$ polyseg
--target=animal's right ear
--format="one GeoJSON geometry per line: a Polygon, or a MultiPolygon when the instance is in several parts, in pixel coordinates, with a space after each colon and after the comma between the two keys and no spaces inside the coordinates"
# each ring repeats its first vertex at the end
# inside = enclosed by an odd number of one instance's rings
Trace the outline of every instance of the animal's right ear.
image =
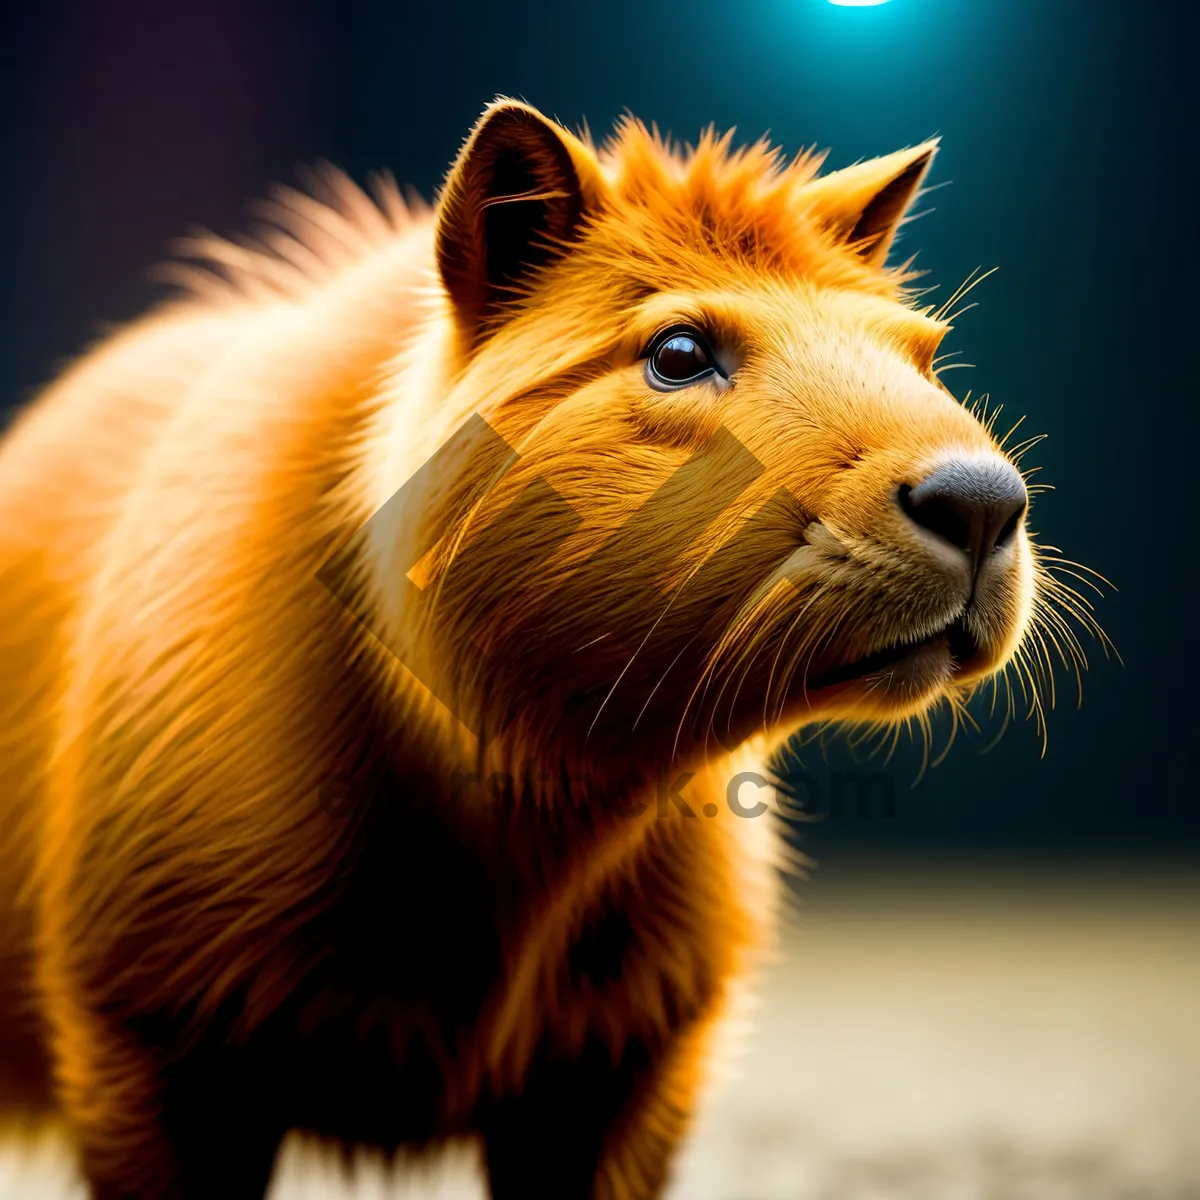
{"type": "Polygon", "coordinates": [[[469,136],[450,173],[438,203],[436,223],[436,259],[441,278],[468,341],[472,343],[502,314],[505,303],[520,298],[538,271],[560,255],[578,234],[590,198],[599,180],[592,153],[578,139],[528,105],[502,99],[489,106],[469,136]]]}

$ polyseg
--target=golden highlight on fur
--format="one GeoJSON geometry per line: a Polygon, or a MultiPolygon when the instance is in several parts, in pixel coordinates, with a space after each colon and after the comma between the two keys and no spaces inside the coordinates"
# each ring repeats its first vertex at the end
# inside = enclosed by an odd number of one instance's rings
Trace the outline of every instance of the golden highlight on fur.
{"type": "Polygon", "coordinates": [[[62,1112],[97,1200],[262,1197],[280,1137],[296,1127],[338,1144],[416,1150],[453,1138],[479,1139],[495,1200],[658,1197],[750,974],[771,940],[776,851],[771,822],[737,816],[769,793],[771,753],[799,726],[832,718],[895,731],[1014,668],[1033,708],[1053,653],[1083,661],[1068,618],[1092,625],[1089,608],[1025,531],[1023,490],[995,544],[962,543],[918,489],[943,469],[1010,481],[1024,444],[1005,448],[988,416],[956,401],[937,378],[938,349],[963,290],[940,309],[917,307],[909,270],[884,263],[935,152],[932,142],[819,177],[819,161],[706,135],[685,153],[629,119],[600,150],[520,103],[490,105],[464,145],[434,210],[404,202],[386,179],[370,198],[333,171],[272,197],[252,240],[185,242],[184,295],[100,343],[44,391],[5,438],[0,459],[0,1101],[62,1112]],[[654,382],[653,347],[680,329],[707,372],[686,387],[654,382]]]}

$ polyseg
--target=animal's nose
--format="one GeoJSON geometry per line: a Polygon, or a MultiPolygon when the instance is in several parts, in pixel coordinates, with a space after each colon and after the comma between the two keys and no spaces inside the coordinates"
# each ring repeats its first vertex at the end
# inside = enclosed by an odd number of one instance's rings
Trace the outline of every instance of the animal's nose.
{"type": "Polygon", "coordinates": [[[967,553],[977,561],[1010,541],[1027,506],[1027,491],[1022,477],[1012,465],[1002,458],[954,460],[944,464],[914,487],[902,486],[899,494],[900,504],[911,520],[967,553]]]}

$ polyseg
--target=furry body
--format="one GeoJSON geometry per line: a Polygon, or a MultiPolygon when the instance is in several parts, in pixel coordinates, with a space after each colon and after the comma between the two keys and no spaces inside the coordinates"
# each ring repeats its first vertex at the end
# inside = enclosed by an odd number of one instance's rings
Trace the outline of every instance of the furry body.
{"type": "Polygon", "coordinates": [[[199,247],[227,271],[196,278],[195,293],[117,333],[68,370],[22,417],[0,451],[0,801],[7,844],[1,887],[10,1072],[28,1104],[55,1099],[72,1127],[97,1200],[263,1195],[278,1141],[289,1128],[394,1149],[479,1136],[494,1197],[657,1197],[706,1077],[716,1034],[768,939],[773,907],[770,821],[736,819],[728,781],[804,719],[909,716],[1004,663],[1029,615],[1031,566],[1023,530],[982,603],[936,554],[914,567],[890,498],[899,477],[948,453],[995,455],[989,434],[932,380],[929,363],[945,326],[912,310],[882,258],[932,152],[926,147],[816,181],[812,161],[784,169],[761,147],[739,156],[709,138],[685,165],[632,123],[604,156],[519,104],[492,107],[464,150],[434,213],[408,210],[386,189],[378,207],[341,180],[325,180],[328,204],[289,192],[278,201],[270,248],[199,247]],[[980,656],[885,688],[844,684],[809,693],[799,672],[851,662],[897,636],[924,637],[967,603],[980,656]],[[638,351],[659,326],[684,317],[721,332],[735,383],[663,401],[643,385],[638,351]],[[477,413],[520,455],[497,471],[467,439],[382,521],[371,519],[477,413]],[[684,463],[671,507],[600,573],[581,570],[684,463]],[[489,548],[485,532],[515,502],[530,505],[518,533],[489,548]],[[758,513],[734,570],[704,567],[758,513]],[[576,518],[565,537],[544,545],[563,501],[576,518]],[[337,596],[316,578],[334,554],[343,569],[337,596]],[[494,771],[516,784],[500,799],[485,786],[494,771]],[[719,506],[703,505],[750,461],[719,506]]]}

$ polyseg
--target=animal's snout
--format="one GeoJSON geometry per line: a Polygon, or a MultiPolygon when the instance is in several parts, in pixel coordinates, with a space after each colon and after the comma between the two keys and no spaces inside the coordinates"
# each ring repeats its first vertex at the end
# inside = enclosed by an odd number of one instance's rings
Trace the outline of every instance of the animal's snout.
{"type": "Polygon", "coordinates": [[[991,459],[964,459],[947,462],[915,486],[902,485],[899,492],[900,506],[913,522],[961,550],[977,562],[1010,542],[1027,505],[1027,491],[1022,477],[1010,463],[998,457],[991,459]]]}

